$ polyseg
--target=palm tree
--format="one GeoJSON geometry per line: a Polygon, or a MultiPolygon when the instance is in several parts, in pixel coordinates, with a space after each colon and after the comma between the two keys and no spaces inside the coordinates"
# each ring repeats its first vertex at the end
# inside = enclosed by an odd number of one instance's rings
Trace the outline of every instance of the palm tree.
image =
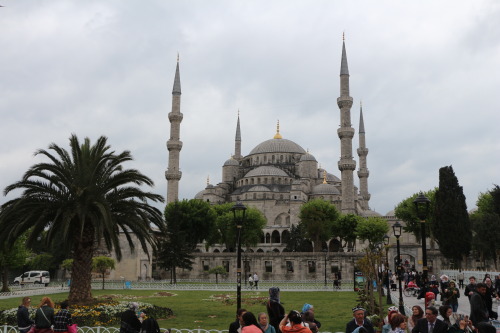
{"type": "Polygon", "coordinates": [[[21,196],[5,203],[0,211],[0,244],[11,244],[26,231],[31,231],[27,241],[28,246],[32,245],[43,231],[47,233],[46,241],[50,243],[61,242],[67,252],[73,256],[72,277],[69,299],[72,303],[91,300],[91,276],[93,251],[99,246],[104,245],[108,251],[114,251],[118,260],[122,257],[119,240],[119,233],[123,233],[132,251],[135,247],[131,236],[134,235],[147,254],[147,244],[153,244],[152,225],[162,228],[164,224],[161,211],[148,204],[148,200],[163,202],[163,198],[159,195],[141,190],[139,186],[154,186],[153,181],[135,169],[123,169],[122,163],[133,160],[129,150],[116,155],[107,144],[107,137],[101,136],[93,146],[87,137],[82,145],[74,134],[70,137],[70,152],[53,143],[49,146],[49,150],[39,150],[34,154],[44,156],[50,160],[30,167],[21,180],[5,188],[4,195],[16,190],[22,190],[21,196]]]}

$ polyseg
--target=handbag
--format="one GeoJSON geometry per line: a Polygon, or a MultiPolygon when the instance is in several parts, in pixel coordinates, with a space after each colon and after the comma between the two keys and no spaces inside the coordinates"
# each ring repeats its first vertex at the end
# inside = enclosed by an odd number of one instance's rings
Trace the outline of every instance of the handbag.
{"type": "Polygon", "coordinates": [[[76,333],[78,332],[78,328],[77,324],[70,324],[72,325],[67,325],[67,332],[70,333],[76,333]]]}

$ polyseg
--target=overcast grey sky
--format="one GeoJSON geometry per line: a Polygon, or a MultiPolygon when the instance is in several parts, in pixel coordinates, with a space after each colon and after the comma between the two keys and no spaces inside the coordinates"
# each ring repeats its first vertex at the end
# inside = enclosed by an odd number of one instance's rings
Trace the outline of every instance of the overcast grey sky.
{"type": "MultiPolygon", "coordinates": [[[[493,0],[455,1],[370,1],[171,1],[159,0],[137,1],[0,0],[0,60],[0,188],[19,180],[28,167],[41,159],[33,157],[33,152],[54,142],[67,148],[70,133],[93,139],[105,134],[115,151],[130,150],[136,159],[127,166],[139,169],[155,181],[154,192],[166,195],[165,171],[169,154],[164,143],[169,138],[171,99],[177,52],[180,56],[183,121],[181,125],[181,198],[191,198],[206,185],[207,175],[213,185],[221,180],[222,163],[233,153],[237,113],[240,109],[243,155],[260,143],[273,137],[278,119],[283,137],[297,143],[314,155],[323,168],[340,177],[337,165],[340,153],[340,143],[336,132],[340,118],[337,104],[342,36],[345,31],[353,101],[352,120],[356,133],[353,149],[356,158],[359,105],[362,100],[368,153],[370,207],[383,214],[393,209],[398,202],[416,192],[438,186],[438,171],[441,166],[452,165],[466,196],[469,210],[474,207],[478,194],[500,183],[500,154],[498,98],[500,85],[500,2],[493,0]]],[[[12,197],[1,196],[0,203],[12,197]]]]}

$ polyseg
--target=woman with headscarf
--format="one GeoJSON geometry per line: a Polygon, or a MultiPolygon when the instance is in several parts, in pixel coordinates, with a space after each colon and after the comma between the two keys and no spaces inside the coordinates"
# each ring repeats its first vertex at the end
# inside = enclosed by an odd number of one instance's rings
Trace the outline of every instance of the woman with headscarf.
{"type": "Polygon", "coordinates": [[[52,300],[48,297],[43,297],[39,307],[36,311],[35,316],[35,321],[36,333],[53,333],[52,327],[54,324],[54,304],[52,300]]]}
{"type": "Polygon", "coordinates": [[[137,313],[138,307],[138,303],[132,302],[128,304],[128,309],[122,313],[121,318],[120,333],[136,333],[140,332],[142,324],[138,318],[137,313]]]}
{"type": "Polygon", "coordinates": [[[284,318],[285,314],[285,310],[280,301],[280,291],[278,287],[270,287],[269,292],[270,298],[266,305],[267,310],[269,317],[269,323],[275,328],[276,332],[280,332],[279,327],[280,322],[284,318]]]}
{"type": "Polygon", "coordinates": [[[18,308],[17,314],[18,330],[22,333],[27,333],[30,329],[31,327],[34,323],[34,321],[30,319],[28,309],[31,303],[31,297],[27,297],[22,298],[22,303],[18,308]]]}

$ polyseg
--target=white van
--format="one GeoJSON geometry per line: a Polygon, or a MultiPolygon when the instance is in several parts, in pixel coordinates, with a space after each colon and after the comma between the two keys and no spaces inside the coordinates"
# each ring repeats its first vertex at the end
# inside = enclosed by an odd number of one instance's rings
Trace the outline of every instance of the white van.
{"type": "Polygon", "coordinates": [[[14,280],[14,284],[19,285],[27,284],[31,283],[36,284],[43,284],[47,287],[50,281],[50,275],[48,271],[30,271],[24,273],[20,276],[15,278],[14,280]]]}

